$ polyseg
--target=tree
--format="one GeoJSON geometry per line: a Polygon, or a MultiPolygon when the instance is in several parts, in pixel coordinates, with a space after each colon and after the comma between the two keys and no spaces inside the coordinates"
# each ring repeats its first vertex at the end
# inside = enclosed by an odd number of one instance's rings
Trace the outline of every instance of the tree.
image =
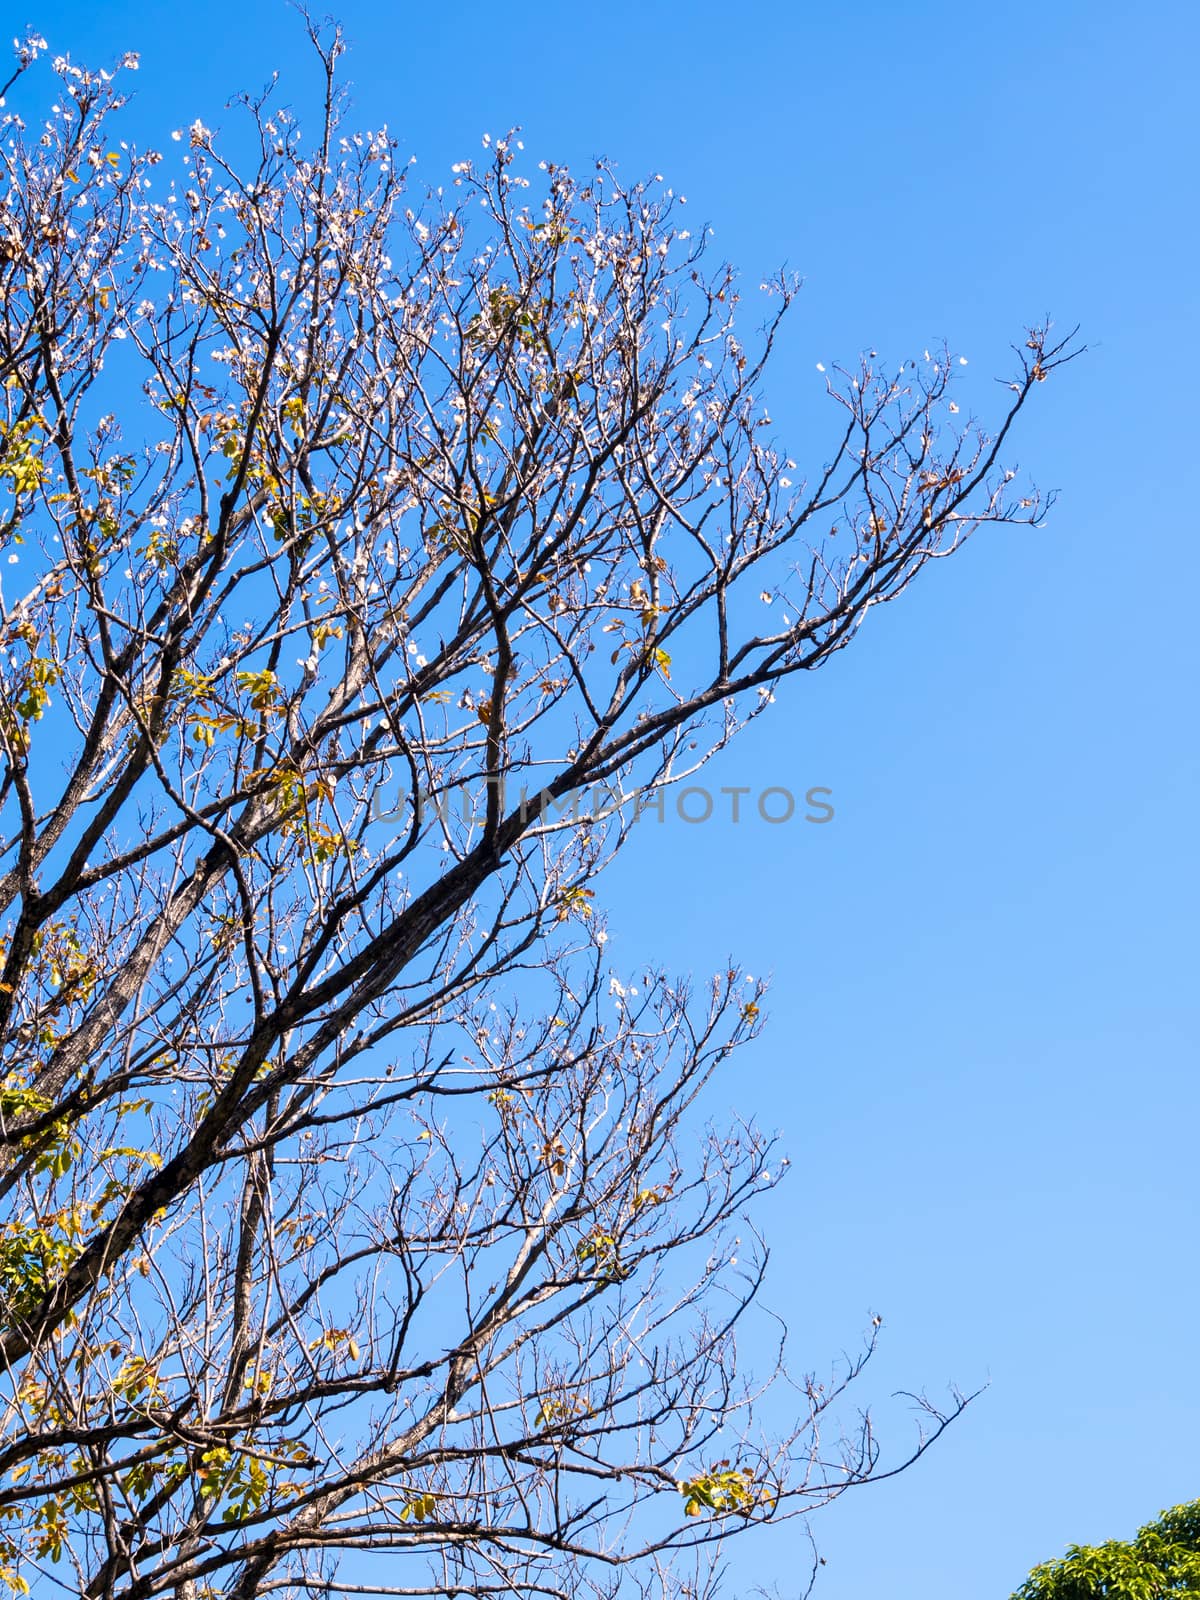
{"type": "Polygon", "coordinates": [[[1163,1511],[1158,1520],[1142,1527],[1131,1541],[1112,1540],[1098,1546],[1071,1546],[1062,1558],[1035,1568],[1012,1600],[1154,1600],[1170,1596],[1200,1596],[1200,1500],[1163,1511]]]}
{"type": "MultiPolygon", "coordinates": [[[[828,462],[802,486],[773,442],[759,386],[793,283],[770,283],[766,327],[747,345],[735,333],[736,286],[659,180],[625,186],[611,170],[524,172],[512,136],[456,170],[451,192],[412,200],[387,133],[348,133],[335,71],[341,39],[312,30],[325,96],[314,148],[275,91],[242,103],[251,135],[240,167],[200,121],[177,133],[178,183],[120,138],[124,78],[57,60],[54,108],[32,133],[8,110],[0,223],[1,542],[20,591],[1,596],[2,1032],[0,1565],[10,1590],[56,1581],[94,1600],[321,1593],[610,1593],[624,1580],[704,1591],[727,1532],[804,1511],[881,1470],[870,1421],[823,1442],[819,1427],[872,1346],[825,1382],[740,1375],[733,1333],[761,1283],[765,1249],[730,1237],[750,1196],[781,1175],[781,1159],[754,1126],[706,1127],[697,1102],[706,1080],[758,1031],[762,989],[731,968],[697,996],[659,972],[610,977],[593,882],[644,812],[771,702],[775,687],[843,649],[867,614],[983,523],[1032,522],[1043,508],[1000,463],[1012,421],[1070,349],[1031,332],[995,430],[956,419],[946,352],[885,374],[874,355],[828,384],[839,420],[828,462]]],[[[13,81],[24,91],[43,43],[28,41],[13,81]]],[[[958,1396],[917,1438],[917,1454],[963,1403],[958,1396]]]]}

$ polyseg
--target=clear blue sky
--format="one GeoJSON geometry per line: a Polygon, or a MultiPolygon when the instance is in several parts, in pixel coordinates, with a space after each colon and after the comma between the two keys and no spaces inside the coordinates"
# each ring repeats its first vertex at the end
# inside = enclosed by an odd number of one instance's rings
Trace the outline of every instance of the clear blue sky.
{"type": "MultiPolygon", "coordinates": [[[[873,345],[900,361],[942,334],[970,358],[971,398],[984,408],[1010,340],[1046,312],[1081,326],[1092,352],[1046,390],[1014,453],[1061,500],[1045,530],[987,533],[873,621],[851,651],[789,693],[713,774],[720,782],[830,786],[838,815],[829,826],[646,827],[605,886],[617,962],[659,957],[704,975],[731,954],[775,976],[770,1029],[736,1086],[739,1107],[784,1130],[795,1174],[763,1210],[776,1255],[768,1299],[794,1327],[798,1361],[824,1363],[881,1311],[887,1336],[868,1390],[894,1449],[909,1425],[893,1389],[991,1382],[990,1390],[922,1465],[900,1480],[852,1494],[814,1524],[826,1558],[819,1600],[1003,1600],[1031,1565],[1074,1541],[1127,1534],[1163,1506],[1200,1495],[1196,1180],[1196,555],[1194,370],[1197,335],[1194,80],[1200,25],[1195,1],[1015,0],[1005,5],[610,0],[594,10],[548,2],[415,6],[342,0],[362,122],[389,121],[432,183],[490,132],[521,122],[531,154],[573,162],[603,151],[632,173],[661,170],[717,230],[717,244],[753,278],[785,261],[808,280],[771,387],[772,409],[800,462],[824,459],[816,366],[873,345]]],[[[141,49],[138,123],[149,137],[201,114],[212,125],[227,93],[300,68],[301,30],[280,0],[244,0],[202,22],[191,7],[60,0],[32,14],[5,3],[9,34],[29,20],[80,57],[141,49]]],[[[729,1592],[775,1577],[790,1594],[791,1534],[731,1554],[729,1592]]]]}

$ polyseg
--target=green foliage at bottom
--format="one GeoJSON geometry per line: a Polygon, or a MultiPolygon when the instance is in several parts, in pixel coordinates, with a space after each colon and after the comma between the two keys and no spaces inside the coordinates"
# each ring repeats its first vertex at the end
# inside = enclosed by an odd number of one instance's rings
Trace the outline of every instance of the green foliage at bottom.
{"type": "Polygon", "coordinates": [[[1163,1512],[1158,1520],[1142,1528],[1131,1541],[1111,1541],[1095,1546],[1071,1546],[1063,1558],[1037,1567],[1011,1600],[1157,1600],[1161,1597],[1195,1597],[1200,1600],[1200,1499],[1163,1512]]]}

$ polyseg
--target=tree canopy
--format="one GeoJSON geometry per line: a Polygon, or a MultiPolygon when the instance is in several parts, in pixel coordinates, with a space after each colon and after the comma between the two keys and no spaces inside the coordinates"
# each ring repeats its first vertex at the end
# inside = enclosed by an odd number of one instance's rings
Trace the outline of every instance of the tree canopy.
{"type": "Polygon", "coordinates": [[[1096,1546],[1071,1546],[1063,1557],[1036,1568],[1012,1600],[1158,1600],[1162,1597],[1200,1596],[1200,1500],[1165,1510],[1157,1520],[1142,1527],[1131,1541],[1112,1540],[1096,1546]]]}
{"type": "MultiPolygon", "coordinates": [[[[708,1124],[701,1091],[758,1032],[763,989],[732,966],[696,990],[661,971],[610,973],[595,880],[639,819],[796,679],[846,647],[865,617],[983,524],[1035,522],[1044,506],[1002,458],[1013,421],[1071,350],[1042,329],[1028,333],[992,424],[960,414],[946,350],[887,369],[875,354],[830,377],[831,439],[806,477],[776,442],[761,385],[794,281],[764,284],[762,326],[738,332],[739,287],[664,183],[527,163],[514,135],[457,167],[445,190],[415,196],[390,135],[351,128],[336,77],[340,38],[312,30],[323,100],[311,139],[276,87],[245,101],[228,142],[197,120],[157,151],[124,138],[125,83],[137,57],[107,73],[22,46],[0,146],[0,1041],[0,1576],[10,1589],[124,1600],[333,1594],[707,1592],[727,1533],[802,1512],[905,1459],[881,1461],[871,1421],[836,1407],[873,1345],[825,1375],[739,1368],[734,1331],[761,1283],[766,1253],[744,1211],[786,1163],[754,1123],[708,1124]]],[[[963,1402],[926,1408],[917,1454],[963,1402]]]]}

